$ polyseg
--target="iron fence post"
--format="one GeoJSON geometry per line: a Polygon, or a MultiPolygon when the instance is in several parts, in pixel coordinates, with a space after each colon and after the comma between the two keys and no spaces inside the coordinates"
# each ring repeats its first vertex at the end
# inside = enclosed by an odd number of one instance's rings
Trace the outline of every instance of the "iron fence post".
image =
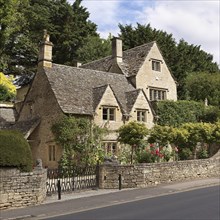
{"type": "Polygon", "coordinates": [[[96,186],[98,190],[99,187],[99,162],[98,160],[96,167],[96,186]]]}
{"type": "Polygon", "coordinates": [[[122,188],[122,181],[121,174],[119,174],[119,179],[118,177],[119,185],[119,190],[123,189],[122,188]]]}
{"type": "Polygon", "coordinates": [[[58,200],[61,200],[61,187],[60,180],[57,181],[58,195],[58,200]]]}

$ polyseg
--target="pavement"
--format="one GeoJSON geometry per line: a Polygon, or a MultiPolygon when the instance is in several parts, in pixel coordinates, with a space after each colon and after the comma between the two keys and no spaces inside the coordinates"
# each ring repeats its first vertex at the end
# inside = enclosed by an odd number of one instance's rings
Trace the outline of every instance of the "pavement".
{"type": "Polygon", "coordinates": [[[151,186],[144,188],[140,188],[124,189],[120,190],[116,189],[102,189],[90,190],[61,195],[61,200],[58,200],[58,195],[48,196],[42,204],[34,206],[30,206],[25,208],[9,209],[0,211],[0,220],[23,220],[21,219],[27,220],[46,219],[50,217],[73,213],[88,210],[110,206],[128,202],[150,198],[181,192],[192,190],[194,189],[218,185],[220,189],[220,178],[216,177],[217,178],[210,178],[189,180],[178,182],[173,182],[166,184],[162,184],[155,186],[151,186]]]}

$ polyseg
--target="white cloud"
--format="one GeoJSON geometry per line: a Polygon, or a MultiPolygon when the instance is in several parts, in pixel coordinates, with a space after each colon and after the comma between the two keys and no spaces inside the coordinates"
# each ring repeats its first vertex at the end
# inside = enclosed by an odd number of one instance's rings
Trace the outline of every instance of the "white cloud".
{"type": "Polygon", "coordinates": [[[219,24],[220,26],[219,17],[219,9],[220,5],[219,1],[158,1],[154,8],[145,7],[143,11],[139,13],[138,20],[142,23],[151,23],[151,26],[160,29],[164,30],[169,33],[172,33],[175,39],[178,40],[182,38],[186,41],[191,44],[197,45],[201,45],[201,48],[207,52],[213,55],[216,62],[220,63],[219,56],[220,45],[219,44],[219,24]]]}
{"type": "Polygon", "coordinates": [[[219,41],[220,37],[219,35],[220,17],[219,12],[220,4],[219,0],[183,0],[179,1],[165,0],[152,1],[148,0],[83,0],[82,5],[86,7],[90,13],[90,20],[97,24],[100,36],[106,38],[110,33],[116,36],[119,31],[118,24],[132,24],[135,26],[137,22],[142,24],[146,24],[150,23],[153,28],[163,30],[170,34],[172,33],[174,37],[177,41],[182,38],[190,44],[201,45],[201,49],[202,49],[211,54],[214,55],[214,61],[220,63],[219,52],[220,48],[219,41]]]}
{"type": "Polygon", "coordinates": [[[117,28],[118,20],[119,8],[120,2],[118,1],[95,0],[94,0],[85,0],[87,1],[82,1],[82,5],[87,8],[90,13],[90,15],[89,19],[93,22],[98,25],[98,31],[102,37],[107,38],[110,32],[111,33],[115,35],[118,31],[118,26],[117,28]]]}

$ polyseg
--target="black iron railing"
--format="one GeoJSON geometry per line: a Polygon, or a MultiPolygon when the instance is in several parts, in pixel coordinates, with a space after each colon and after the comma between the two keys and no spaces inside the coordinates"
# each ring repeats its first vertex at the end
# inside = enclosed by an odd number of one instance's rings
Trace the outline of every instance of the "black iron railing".
{"type": "Polygon", "coordinates": [[[47,195],[50,195],[58,192],[58,186],[57,188],[58,180],[60,180],[61,193],[62,192],[70,192],[72,191],[86,189],[98,187],[97,174],[98,176],[98,166],[89,166],[85,167],[71,167],[63,169],[48,169],[47,172],[47,180],[46,184],[47,190],[47,195]]]}

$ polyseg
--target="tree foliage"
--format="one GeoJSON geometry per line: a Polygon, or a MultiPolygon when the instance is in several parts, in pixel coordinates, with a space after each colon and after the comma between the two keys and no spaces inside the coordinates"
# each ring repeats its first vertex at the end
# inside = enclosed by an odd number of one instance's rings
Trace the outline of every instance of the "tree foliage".
{"type": "Polygon", "coordinates": [[[172,128],[168,126],[164,126],[156,125],[151,129],[150,130],[148,140],[149,143],[158,143],[160,147],[161,146],[165,146],[171,141],[172,135],[171,137],[172,129],[172,128]]]}
{"type": "Polygon", "coordinates": [[[184,123],[188,123],[190,122],[194,123],[203,121],[204,122],[209,122],[213,123],[217,121],[219,119],[220,113],[219,108],[217,107],[209,106],[205,106],[205,104],[201,102],[182,100],[177,101],[165,100],[166,101],[162,101],[155,103],[154,102],[155,106],[156,112],[158,116],[158,120],[157,122],[159,125],[166,126],[164,125],[178,127],[184,123]]]}
{"type": "Polygon", "coordinates": [[[122,143],[127,144],[131,146],[139,146],[148,133],[148,129],[146,127],[143,123],[140,123],[133,121],[126,124],[124,125],[119,128],[118,132],[119,134],[118,141],[122,143]]]}
{"type": "Polygon", "coordinates": [[[6,77],[1,71],[0,74],[0,101],[9,101],[13,98],[15,97],[16,93],[16,87],[14,86],[12,80],[13,82],[13,77],[9,76],[10,77],[6,77]]]}
{"type": "Polygon", "coordinates": [[[83,61],[92,60],[93,53],[90,45],[90,50],[87,54],[87,48],[83,45],[90,44],[91,37],[95,43],[93,49],[102,48],[95,56],[100,56],[103,50],[104,56],[109,48],[104,46],[97,33],[97,29],[95,24],[89,20],[89,13],[86,8],[81,5],[82,0],[75,0],[72,5],[66,0],[22,0],[9,0],[5,1],[1,0],[0,15],[1,22],[0,37],[0,70],[6,74],[17,74],[15,75],[34,73],[36,68],[39,43],[42,39],[44,29],[47,29],[51,36],[51,40],[54,44],[53,51],[53,61],[56,63],[72,65],[76,60],[83,59],[82,52],[78,52],[79,48],[85,47],[85,60],[80,60],[83,61]]]}
{"type": "MultiPolygon", "coordinates": [[[[220,122],[218,121],[214,123],[205,123],[201,122],[193,123],[186,123],[181,125],[180,127],[164,126],[155,125],[149,132],[148,141],[150,143],[158,143],[160,147],[170,143],[174,145],[174,146],[178,147],[181,158],[184,159],[188,158],[188,156],[194,155],[194,158],[196,158],[197,150],[197,146],[199,142],[201,146],[200,150],[207,150],[211,148],[213,144],[219,145],[220,129],[220,122]]],[[[206,151],[200,151],[203,153],[206,151]]]]}
{"type": "Polygon", "coordinates": [[[188,99],[198,101],[203,101],[207,99],[209,105],[220,106],[220,74],[216,73],[215,74],[211,74],[204,72],[194,72],[196,73],[192,73],[187,76],[185,81],[186,83],[186,90],[188,98],[188,99]]]}
{"type": "Polygon", "coordinates": [[[127,25],[123,26],[124,25],[119,24],[120,32],[120,36],[123,40],[125,50],[136,46],[153,41],[157,42],[164,58],[167,64],[178,83],[178,94],[179,98],[184,99],[186,98],[185,78],[189,73],[199,71],[204,71],[210,74],[215,72],[219,73],[219,69],[217,63],[213,62],[213,56],[200,49],[200,46],[189,44],[182,39],[177,43],[171,34],[164,31],[153,29],[150,24],[146,25],[142,25],[137,23],[137,26],[127,25]]]}

